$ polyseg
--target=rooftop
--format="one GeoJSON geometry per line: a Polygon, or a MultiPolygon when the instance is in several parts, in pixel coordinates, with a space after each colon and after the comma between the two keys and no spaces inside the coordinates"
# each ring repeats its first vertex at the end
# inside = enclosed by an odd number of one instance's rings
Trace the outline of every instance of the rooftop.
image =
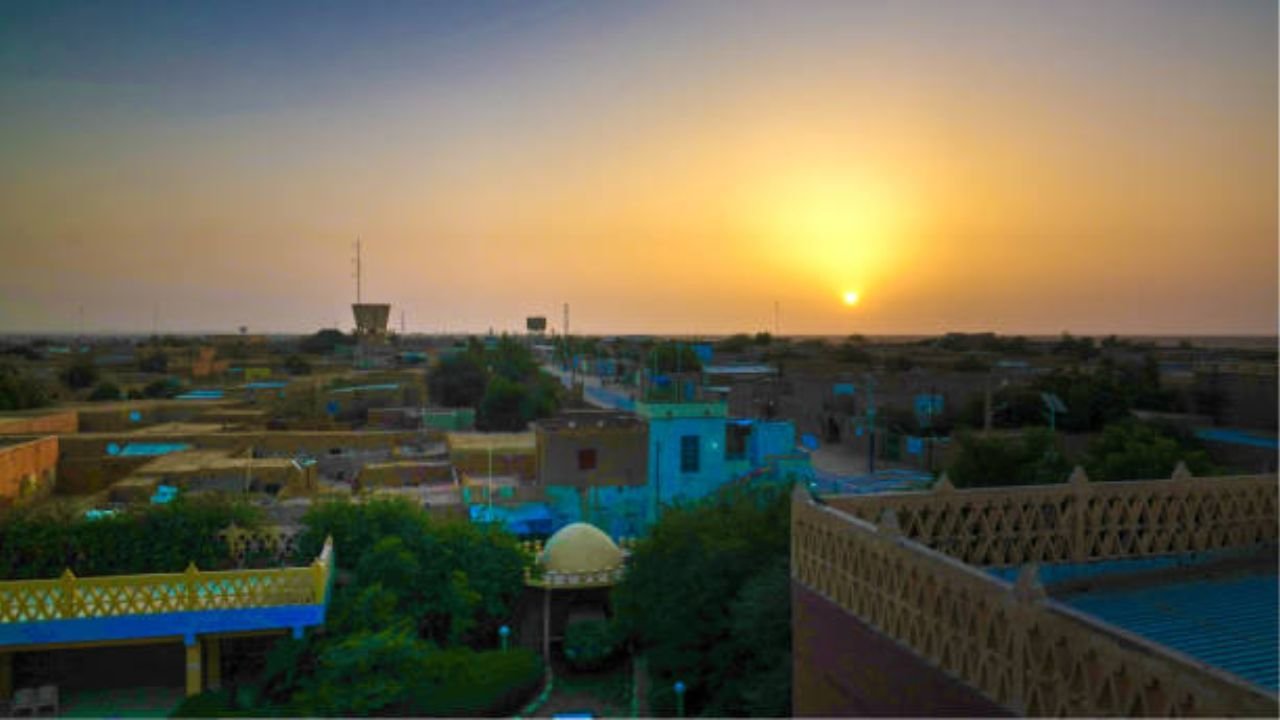
{"type": "Polygon", "coordinates": [[[478,452],[492,450],[496,452],[525,451],[531,452],[535,449],[536,443],[534,432],[512,433],[454,432],[448,432],[446,436],[446,442],[450,451],[478,452]]]}

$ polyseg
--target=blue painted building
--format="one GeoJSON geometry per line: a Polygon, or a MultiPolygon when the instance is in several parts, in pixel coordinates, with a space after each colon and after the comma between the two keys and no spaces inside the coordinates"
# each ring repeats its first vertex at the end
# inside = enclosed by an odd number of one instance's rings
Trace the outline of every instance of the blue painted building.
{"type": "Polygon", "coordinates": [[[636,402],[637,415],[622,413],[571,414],[537,424],[538,474],[543,500],[501,507],[472,509],[472,520],[504,522],[515,533],[545,535],[573,522],[589,522],[615,537],[642,536],[661,515],[663,507],[703,499],[731,482],[765,482],[808,481],[813,473],[806,454],[796,452],[794,426],[790,421],[729,419],[724,402],[636,402]]]}

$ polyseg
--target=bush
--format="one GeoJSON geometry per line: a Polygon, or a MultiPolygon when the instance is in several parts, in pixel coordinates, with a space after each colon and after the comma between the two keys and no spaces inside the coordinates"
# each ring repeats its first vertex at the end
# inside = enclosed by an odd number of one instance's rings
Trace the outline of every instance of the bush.
{"type": "Polygon", "coordinates": [[[173,378],[163,378],[152,381],[143,388],[142,395],[147,398],[170,398],[175,396],[181,392],[182,386],[180,382],[173,378]]]}
{"type": "Polygon", "coordinates": [[[123,395],[119,386],[110,381],[103,381],[98,384],[88,398],[91,401],[112,401],[122,399],[123,395]]]}
{"type": "Polygon", "coordinates": [[[77,390],[88,388],[98,381],[99,373],[91,358],[83,355],[73,360],[61,373],[61,379],[70,389],[77,390]]]}
{"type": "Polygon", "coordinates": [[[1048,484],[1064,481],[1070,472],[1070,463],[1057,449],[1055,436],[1048,429],[1038,428],[1025,431],[1018,438],[987,437],[967,432],[958,435],[959,450],[947,470],[949,478],[956,487],[977,487],[1048,484]]]}
{"type": "Polygon", "coordinates": [[[312,366],[302,357],[295,354],[287,357],[284,362],[284,367],[287,372],[292,375],[309,375],[312,371],[312,366]]]}
{"type": "Polygon", "coordinates": [[[538,691],[544,676],[543,664],[540,657],[527,648],[512,648],[506,651],[475,652],[467,650],[447,650],[434,652],[427,656],[424,670],[428,688],[414,704],[413,712],[432,717],[449,717],[470,716],[497,717],[513,715],[538,691]]]}
{"type": "Polygon", "coordinates": [[[168,370],[168,356],[162,351],[158,349],[150,353],[140,356],[138,362],[139,370],[143,372],[152,373],[166,373],[168,370]]]}
{"type": "Polygon", "coordinates": [[[0,579],[54,578],[70,567],[77,576],[181,572],[193,561],[202,569],[220,569],[230,566],[229,548],[216,534],[234,522],[243,527],[253,527],[261,520],[259,511],[239,500],[229,501],[218,498],[180,498],[171,504],[154,506],[106,518],[87,520],[83,516],[59,517],[54,515],[10,512],[0,518],[0,579]]]}
{"type": "Polygon", "coordinates": [[[613,626],[605,620],[581,620],[569,624],[565,631],[564,644],[564,654],[569,665],[574,669],[580,671],[589,671],[601,669],[610,664],[617,654],[618,646],[613,626]]]}
{"type": "Polygon", "coordinates": [[[50,403],[47,390],[41,382],[8,363],[0,364],[0,410],[20,410],[41,407],[50,403]]]}

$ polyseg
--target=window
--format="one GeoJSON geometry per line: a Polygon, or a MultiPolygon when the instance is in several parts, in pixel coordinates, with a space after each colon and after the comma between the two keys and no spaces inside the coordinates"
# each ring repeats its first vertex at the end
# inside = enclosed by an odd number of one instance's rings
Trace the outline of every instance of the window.
{"type": "Polygon", "coordinates": [[[582,449],[578,451],[578,470],[594,470],[597,466],[597,457],[595,449],[582,449]]]}
{"type": "Polygon", "coordinates": [[[687,435],[681,437],[680,469],[682,473],[695,473],[699,472],[700,463],[699,448],[699,437],[696,435],[687,435]]]}
{"type": "Polygon", "coordinates": [[[726,459],[733,460],[742,460],[746,458],[747,452],[748,439],[751,433],[751,425],[731,423],[726,426],[726,459]]]}

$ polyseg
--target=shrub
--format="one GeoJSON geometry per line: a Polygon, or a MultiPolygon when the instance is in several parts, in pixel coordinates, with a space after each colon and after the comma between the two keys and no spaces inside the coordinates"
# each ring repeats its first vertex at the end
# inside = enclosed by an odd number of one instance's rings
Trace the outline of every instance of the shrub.
{"type": "Polygon", "coordinates": [[[94,389],[88,399],[91,401],[112,401],[122,399],[122,392],[118,385],[110,381],[101,381],[94,389]]]}
{"type": "Polygon", "coordinates": [[[218,569],[229,565],[229,552],[225,542],[216,535],[233,522],[243,527],[252,527],[260,521],[259,511],[240,501],[228,501],[216,498],[180,498],[174,503],[142,509],[107,518],[88,520],[82,516],[60,517],[54,515],[10,512],[0,519],[0,577],[7,579],[54,578],[69,567],[79,576],[119,574],[181,572],[193,561],[202,569],[218,569]]]}
{"type": "Polygon", "coordinates": [[[21,371],[12,365],[5,363],[0,365],[0,410],[19,410],[39,407],[49,404],[48,391],[40,381],[21,371]]]}
{"type": "Polygon", "coordinates": [[[565,631],[564,646],[565,657],[570,666],[579,671],[588,671],[597,670],[607,666],[617,653],[618,645],[612,625],[605,620],[581,620],[569,624],[565,631]]]}
{"type": "Polygon", "coordinates": [[[527,648],[513,648],[506,651],[475,652],[468,650],[444,650],[428,654],[424,669],[428,689],[415,699],[413,711],[418,714],[434,717],[480,716],[493,717],[513,715],[540,687],[544,674],[541,658],[527,648]]]}

